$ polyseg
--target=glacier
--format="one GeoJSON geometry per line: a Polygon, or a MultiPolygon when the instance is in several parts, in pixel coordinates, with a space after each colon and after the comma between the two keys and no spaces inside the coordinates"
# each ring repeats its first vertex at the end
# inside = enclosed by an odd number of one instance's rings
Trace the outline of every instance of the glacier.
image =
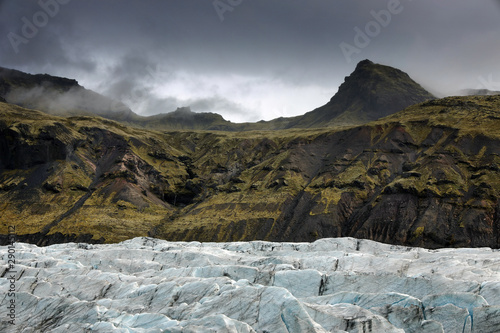
{"type": "Polygon", "coordinates": [[[267,333],[294,332],[444,332],[448,333],[500,332],[500,251],[488,248],[441,249],[435,250],[391,245],[351,238],[320,239],[312,243],[280,243],[260,241],[223,243],[174,242],[142,237],[115,244],[94,245],[79,243],[68,243],[43,247],[15,242],[15,325],[8,321],[7,308],[11,300],[7,295],[11,285],[7,246],[0,247],[1,332],[223,332],[256,332],[267,333]]]}

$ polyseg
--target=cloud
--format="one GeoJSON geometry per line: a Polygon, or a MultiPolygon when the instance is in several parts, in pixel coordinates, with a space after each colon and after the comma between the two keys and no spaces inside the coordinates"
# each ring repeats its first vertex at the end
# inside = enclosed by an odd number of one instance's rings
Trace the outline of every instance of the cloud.
{"type": "Polygon", "coordinates": [[[268,120],[279,117],[302,114],[304,109],[308,111],[328,101],[335,91],[315,85],[298,85],[276,78],[236,75],[213,74],[201,76],[194,72],[178,71],[172,73],[169,80],[158,80],[150,85],[156,88],[149,91],[148,98],[142,98],[138,89],[135,98],[132,94],[126,103],[134,110],[141,114],[151,114],[172,111],[181,106],[190,106],[194,112],[215,112],[220,114],[225,118],[235,122],[256,121],[263,119],[268,120]],[[297,110],[290,109],[290,105],[295,105],[297,110]]]}
{"type": "Polygon", "coordinates": [[[167,113],[175,110],[180,107],[190,107],[193,112],[214,112],[220,114],[224,117],[229,115],[233,117],[240,117],[243,121],[247,116],[250,111],[241,105],[237,104],[234,102],[219,96],[205,98],[181,100],[174,97],[148,99],[143,106],[144,112],[141,113],[144,115],[152,115],[162,113],[167,113]]]}
{"type": "Polygon", "coordinates": [[[53,89],[50,83],[46,82],[40,86],[28,87],[18,87],[10,90],[5,97],[8,102],[35,109],[43,110],[49,113],[59,115],[72,115],[75,111],[79,114],[82,112],[91,114],[104,115],[109,115],[110,112],[131,112],[126,106],[119,102],[95,93],[77,86],[74,86],[63,92],[57,89],[53,89]]]}
{"type": "Polygon", "coordinates": [[[34,73],[45,73],[74,78],[87,88],[121,99],[139,113],[150,114],[156,110],[170,111],[189,103],[201,108],[213,107],[213,112],[223,112],[225,117],[234,121],[256,120],[260,118],[301,114],[325,103],[353,70],[357,61],[366,59],[400,68],[429,89],[445,93],[465,87],[475,87],[479,76],[500,77],[496,56],[500,43],[499,1],[441,0],[401,1],[402,10],[357,54],[353,55],[353,63],[347,63],[339,46],[342,42],[353,43],[356,27],[363,29],[374,18],[372,13],[388,9],[388,0],[361,1],[285,0],[261,0],[245,1],[224,15],[222,23],[211,1],[199,0],[167,1],[143,1],[123,0],[118,7],[114,1],[71,0],[68,4],[60,5],[58,13],[26,44],[19,45],[19,52],[15,53],[7,37],[8,32],[22,33],[23,17],[32,20],[34,14],[42,10],[37,1],[4,1],[0,3],[0,65],[34,73]]]}

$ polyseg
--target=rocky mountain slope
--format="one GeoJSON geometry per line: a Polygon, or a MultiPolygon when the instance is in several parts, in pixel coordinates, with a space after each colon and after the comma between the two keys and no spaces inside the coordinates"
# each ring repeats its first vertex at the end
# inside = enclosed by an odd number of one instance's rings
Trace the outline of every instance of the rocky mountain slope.
{"type": "Polygon", "coordinates": [[[391,243],[431,247],[500,247],[500,176],[500,96],[447,97],[417,105],[396,114],[362,126],[343,128],[229,133],[194,131],[164,132],[142,130],[101,118],[83,117],[58,117],[0,102],[0,233],[5,244],[9,225],[15,225],[20,240],[43,244],[76,240],[91,242],[115,242],[138,236],[148,235],[171,240],[226,241],[254,240],[291,241],[312,241],[319,238],[349,236],[391,243]]]}
{"type": "Polygon", "coordinates": [[[194,113],[188,107],[180,108],[174,112],[146,117],[140,116],[134,113],[124,105],[82,87],[74,80],[44,75],[32,75],[0,67],[0,96],[10,103],[56,115],[65,116],[97,115],[109,119],[116,120],[131,126],[159,130],[216,130],[229,131],[274,130],[294,128],[304,128],[358,125],[392,114],[414,104],[435,98],[415,82],[405,73],[392,67],[376,64],[367,59],[358,64],[354,72],[346,78],[336,95],[325,105],[301,116],[275,119],[270,121],[260,121],[256,123],[232,123],[216,113],[194,113]]]}
{"type": "Polygon", "coordinates": [[[374,63],[366,59],[358,63],[357,67],[351,75],[345,78],[345,82],[340,86],[338,91],[327,104],[303,115],[288,119],[288,124],[284,128],[304,128],[363,124],[400,111],[411,105],[436,98],[410,78],[407,74],[395,68],[374,63]]]}
{"type": "MultiPolygon", "coordinates": [[[[14,273],[0,265],[0,275],[16,277],[15,307],[16,311],[15,325],[10,324],[6,315],[0,323],[1,332],[77,332],[88,331],[111,332],[271,332],[275,333],[298,332],[324,333],[329,332],[455,333],[460,332],[494,333],[500,331],[500,279],[498,251],[486,248],[426,250],[420,248],[400,247],[349,238],[319,240],[313,243],[273,243],[260,241],[233,243],[177,243],[148,238],[138,238],[114,245],[64,244],[42,248],[16,242],[16,264],[14,273]]],[[[1,278],[0,289],[3,295],[8,295],[9,279],[1,278]]],[[[0,308],[5,309],[11,306],[9,295],[0,299],[0,308]]],[[[7,262],[7,247],[0,247],[3,262],[7,262]]]]}

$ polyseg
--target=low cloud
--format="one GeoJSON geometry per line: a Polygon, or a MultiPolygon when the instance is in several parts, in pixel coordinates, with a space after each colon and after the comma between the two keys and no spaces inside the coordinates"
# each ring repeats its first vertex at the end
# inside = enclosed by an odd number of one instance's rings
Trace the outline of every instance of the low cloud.
{"type": "Polygon", "coordinates": [[[79,87],[73,87],[64,92],[57,91],[48,86],[41,86],[30,88],[18,88],[10,90],[4,98],[10,103],[21,105],[25,107],[42,110],[55,115],[67,115],[76,112],[79,114],[83,113],[102,115],[108,114],[111,112],[126,112],[130,110],[123,104],[119,102],[79,87]]]}

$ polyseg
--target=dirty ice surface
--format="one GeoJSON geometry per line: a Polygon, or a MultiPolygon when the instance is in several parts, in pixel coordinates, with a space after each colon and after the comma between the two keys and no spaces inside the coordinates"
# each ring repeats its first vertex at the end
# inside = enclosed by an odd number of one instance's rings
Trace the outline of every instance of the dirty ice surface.
{"type": "Polygon", "coordinates": [[[68,243],[44,247],[20,243],[15,244],[15,281],[9,279],[7,246],[0,247],[1,264],[0,268],[1,332],[220,332],[451,332],[500,332],[500,251],[487,248],[430,250],[384,244],[350,238],[322,239],[312,243],[276,243],[260,241],[228,243],[171,242],[149,238],[137,238],[117,244],[97,245],[68,243]],[[12,304],[7,292],[14,281],[15,287],[15,325],[9,322],[7,305],[12,304]]]}

